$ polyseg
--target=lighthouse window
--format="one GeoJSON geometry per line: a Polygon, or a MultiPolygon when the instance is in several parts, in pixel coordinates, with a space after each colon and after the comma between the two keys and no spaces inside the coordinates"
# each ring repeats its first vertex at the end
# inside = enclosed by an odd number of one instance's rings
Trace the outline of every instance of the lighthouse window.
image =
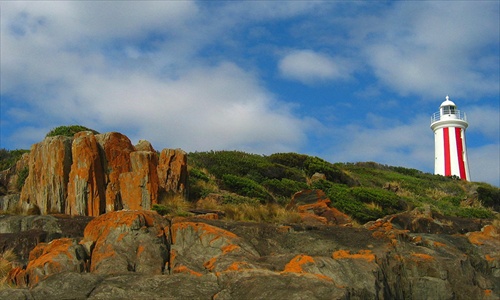
{"type": "Polygon", "coordinates": [[[444,106],[443,109],[443,114],[455,114],[455,107],[453,106],[444,106]]]}

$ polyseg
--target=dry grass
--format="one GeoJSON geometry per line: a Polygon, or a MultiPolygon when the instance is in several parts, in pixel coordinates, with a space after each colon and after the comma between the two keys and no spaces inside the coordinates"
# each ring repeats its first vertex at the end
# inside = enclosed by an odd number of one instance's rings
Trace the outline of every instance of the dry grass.
{"type": "Polygon", "coordinates": [[[13,267],[13,263],[17,260],[17,256],[16,255],[12,249],[9,249],[0,254],[0,289],[6,288],[10,286],[7,282],[7,276],[13,267]]]}
{"type": "Polygon", "coordinates": [[[249,204],[227,204],[222,206],[222,210],[224,211],[226,219],[237,221],[266,222],[271,223],[297,223],[301,222],[301,218],[298,212],[287,210],[283,207],[276,204],[259,205],[249,204]]]}
{"type": "Polygon", "coordinates": [[[433,189],[427,189],[426,194],[432,198],[434,200],[439,200],[445,197],[449,196],[449,194],[441,190],[435,188],[433,189]]]}
{"type": "Polygon", "coordinates": [[[370,203],[365,203],[365,205],[368,209],[372,210],[376,210],[381,211],[383,210],[381,206],[379,204],[372,202],[370,203]]]}

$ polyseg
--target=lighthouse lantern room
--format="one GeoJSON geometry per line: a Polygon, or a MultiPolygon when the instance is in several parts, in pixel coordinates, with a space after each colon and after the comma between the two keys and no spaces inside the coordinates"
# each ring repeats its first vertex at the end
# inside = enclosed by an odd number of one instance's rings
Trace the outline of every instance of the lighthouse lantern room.
{"type": "Polygon", "coordinates": [[[458,176],[460,179],[470,181],[465,135],[465,131],[468,125],[466,114],[457,109],[456,105],[446,96],[445,101],[441,104],[438,112],[434,113],[431,117],[431,128],[434,132],[435,146],[435,169],[434,173],[446,176],[458,176]]]}

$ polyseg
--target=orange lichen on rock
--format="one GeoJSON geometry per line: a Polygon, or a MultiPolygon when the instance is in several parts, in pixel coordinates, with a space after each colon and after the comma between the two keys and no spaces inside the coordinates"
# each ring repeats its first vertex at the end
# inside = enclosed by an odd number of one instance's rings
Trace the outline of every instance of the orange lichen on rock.
{"type": "Polygon", "coordinates": [[[144,226],[149,227],[157,227],[158,231],[162,231],[161,222],[162,218],[155,211],[127,211],[123,210],[108,213],[95,218],[85,227],[84,234],[85,239],[95,241],[102,235],[107,236],[110,231],[120,227],[127,228],[134,230],[137,230],[144,226]]]}
{"type": "Polygon", "coordinates": [[[432,256],[427,254],[421,253],[412,253],[411,256],[416,259],[422,261],[433,261],[435,258],[432,256]]]}
{"type": "Polygon", "coordinates": [[[175,274],[178,273],[184,273],[200,277],[204,275],[200,273],[190,269],[187,267],[183,265],[179,265],[173,269],[173,273],[175,274]]]}
{"type": "Polygon", "coordinates": [[[209,225],[204,223],[192,222],[179,222],[172,224],[172,243],[175,244],[176,242],[176,234],[178,230],[188,229],[189,228],[200,233],[200,239],[208,235],[212,235],[214,236],[210,243],[222,237],[230,239],[237,238],[237,236],[233,233],[214,226],[209,225]]]}
{"type": "Polygon", "coordinates": [[[351,254],[349,250],[340,250],[333,252],[332,257],[334,259],[362,259],[371,262],[375,260],[375,256],[372,252],[371,250],[361,250],[356,254],[351,254]]]}
{"type": "Polygon", "coordinates": [[[439,242],[435,241],[431,244],[435,247],[445,247],[446,245],[446,244],[439,242]]]}
{"type": "Polygon", "coordinates": [[[483,227],[481,231],[477,232],[471,232],[467,234],[470,243],[477,245],[482,245],[490,241],[498,241],[499,237],[499,235],[498,231],[496,227],[492,225],[488,225],[484,227],[483,227]]]}
{"type": "Polygon", "coordinates": [[[291,226],[283,225],[284,226],[279,226],[277,227],[277,231],[281,233],[287,233],[292,231],[292,227],[291,226]]]}
{"type": "Polygon", "coordinates": [[[145,250],[145,247],[142,245],[139,245],[136,252],[138,257],[139,255],[140,257],[141,253],[145,250]]]}
{"type": "Polygon", "coordinates": [[[234,262],[224,271],[237,271],[245,269],[250,269],[250,265],[246,262],[234,262]]]}
{"type": "Polygon", "coordinates": [[[312,213],[317,210],[325,210],[330,209],[325,201],[320,201],[322,202],[318,202],[310,204],[301,205],[297,207],[297,211],[300,213],[312,213]]]}
{"type": "Polygon", "coordinates": [[[215,266],[215,262],[217,261],[217,257],[214,257],[212,258],[208,261],[203,264],[203,265],[207,270],[211,271],[213,270],[215,266]]]}
{"type": "Polygon", "coordinates": [[[310,256],[304,254],[300,254],[293,258],[285,267],[283,272],[301,273],[305,272],[302,267],[305,264],[310,263],[314,263],[314,259],[310,256]]]}
{"type": "Polygon", "coordinates": [[[230,252],[236,251],[240,249],[240,246],[232,244],[230,244],[228,245],[221,248],[221,249],[224,255],[225,254],[226,254],[230,252]]]}
{"type": "Polygon", "coordinates": [[[303,223],[317,225],[325,225],[329,222],[328,221],[326,218],[318,216],[314,214],[310,213],[299,213],[300,216],[303,223]]]}
{"type": "Polygon", "coordinates": [[[25,270],[20,267],[15,267],[10,270],[6,277],[6,282],[12,284],[16,285],[18,287],[26,287],[27,284],[26,279],[26,270],[25,270]]]}
{"type": "Polygon", "coordinates": [[[29,279],[27,283],[31,286],[37,283],[42,279],[50,275],[66,271],[75,271],[80,269],[81,262],[75,257],[73,246],[77,245],[76,241],[70,238],[62,238],[54,240],[49,243],[42,243],[36,246],[30,254],[30,260],[26,268],[26,274],[29,279]]]}

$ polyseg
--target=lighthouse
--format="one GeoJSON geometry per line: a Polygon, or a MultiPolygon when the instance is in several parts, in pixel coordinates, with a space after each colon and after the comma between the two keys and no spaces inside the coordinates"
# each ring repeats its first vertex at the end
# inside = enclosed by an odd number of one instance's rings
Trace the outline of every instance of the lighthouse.
{"type": "Polygon", "coordinates": [[[434,113],[431,117],[431,124],[430,126],[434,133],[435,147],[435,169],[434,173],[446,176],[458,176],[460,179],[470,181],[470,177],[468,164],[466,143],[465,132],[468,125],[466,114],[457,109],[456,105],[446,96],[445,100],[440,106],[439,111],[434,113]]]}

